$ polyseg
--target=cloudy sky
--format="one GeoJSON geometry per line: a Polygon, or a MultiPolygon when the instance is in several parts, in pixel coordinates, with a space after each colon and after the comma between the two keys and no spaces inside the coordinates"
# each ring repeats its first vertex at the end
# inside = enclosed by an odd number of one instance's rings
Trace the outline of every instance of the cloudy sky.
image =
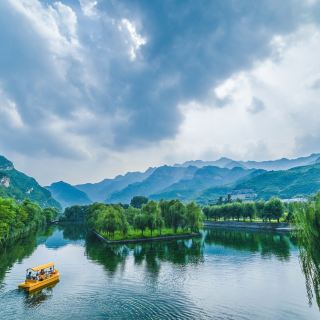
{"type": "Polygon", "coordinates": [[[166,163],[171,164],[193,159],[211,160],[224,156],[240,159],[259,160],[298,156],[320,151],[320,25],[320,1],[316,0],[152,0],[2,0],[0,6],[0,153],[13,160],[17,168],[35,177],[43,184],[64,180],[73,183],[96,181],[128,171],[139,170],[166,163]]]}

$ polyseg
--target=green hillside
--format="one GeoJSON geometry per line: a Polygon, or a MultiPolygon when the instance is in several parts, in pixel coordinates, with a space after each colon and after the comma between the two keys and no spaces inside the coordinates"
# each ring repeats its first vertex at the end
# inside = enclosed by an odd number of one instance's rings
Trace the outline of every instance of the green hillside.
{"type": "Polygon", "coordinates": [[[46,189],[40,186],[34,178],[30,177],[19,171],[15,169],[13,163],[4,157],[0,155],[0,197],[5,198],[13,198],[19,201],[23,201],[25,199],[29,199],[34,202],[38,203],[42,207],[54,207],[58,209],[62,209],[60,205],[52,196],[50,192],[46,189]]]}
{"type": "Polygon", "coordinates": [[[171,185],[183,179],[188,179],[192,177],[194,173],[197,169],[196,167],[174,167],[165,165],[157,168],[150,176],[141,182],[134,183],[127,186],[127,187],[120,191],[112,193],[110,197],[106,199],[108,203],[116,203],[120,202],[125,203],[130,203],[130,201],[133,197],[138,195],[145,196],[149,196],[160,192],[171,185]]]}
{"type": "Polygon", "coordinates": [[[246,170],[240,167],[235,167],[231,169],[221,168],[214,166],[206,166],[196,170],[194,174],[191,178],[178,181],[178,182],[171,185],[160,193],[151,195],[150,198],[159,200],[160,199],[169,199],[192,200],[197,199],[203,191],[209,188],[224,187],[222,190],[226,190],[228,185],[230,187],[235,183],[254,175],[261,174],[264,170],[246,170]]]}
{"type": "Polygon", "coordinates": [[[293,168],[285,171],[276,171],[266,172],[249,180],[237,185],[236,189],[252,189],[257,195],[257,197],[266,199],[274,196],[278,196],[282,198],[290,198],[301,195],[306,196],[315,193],[320,190],[320,164],[306,166],[293,168]]]}

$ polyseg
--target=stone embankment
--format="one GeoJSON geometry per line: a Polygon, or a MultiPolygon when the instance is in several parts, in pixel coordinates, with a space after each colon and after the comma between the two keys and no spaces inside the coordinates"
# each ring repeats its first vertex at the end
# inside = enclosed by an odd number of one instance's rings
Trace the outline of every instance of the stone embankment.
{"type": "Polygon", "coordinates": [[[182,239],[186,239],[194,237],[200,237],[202,233],[196,233],[184,234],[176,235],[164,236],[150,237],[133,239],[115,240],[110,240],[105,238],[100,234],[92,229],[93,234],[100,240],[107,244],[121,244],[134,243],[145,242],[158,241],[169,240],[182,239]]]}

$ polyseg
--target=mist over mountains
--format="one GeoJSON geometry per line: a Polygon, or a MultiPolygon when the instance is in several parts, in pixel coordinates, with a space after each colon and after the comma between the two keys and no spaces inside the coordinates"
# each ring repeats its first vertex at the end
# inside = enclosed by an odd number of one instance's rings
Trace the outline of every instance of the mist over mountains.
{"type": "Polygon", "coordinates": [[[203,204],[214,202],[221,196],[231,195],[233,199],[251,200],[259,198],[267,199],[273,196],[278,196],[282,198],[291,198],[301,196],[307,196],[320,190],[320,154],[311,154],[310,156],[293,159],[283,159],[268,161],[238,161],[224,157],[214,161],[205,161],[199,160],[189,161],[171,166],[165,165],[158,167],[150,168],[143,172],[129,172],[123,175],[119,175],[112,179],[105,179],[99,182],[74,185],[69,184],[63,181],[56,182],[44,188],[39,185],[36,180],[15,169],[13,163],[4,157],[0,155],[0,197],[12,197],[19,201],[27,198],[38,203],[42,206],[66,207],[77,204],[82,205],[94,202],[117,203],[129,203],[133,196],[142,195],[156,200],[165,199],[179,199],[183,201],[196,201],[203,204]]]}

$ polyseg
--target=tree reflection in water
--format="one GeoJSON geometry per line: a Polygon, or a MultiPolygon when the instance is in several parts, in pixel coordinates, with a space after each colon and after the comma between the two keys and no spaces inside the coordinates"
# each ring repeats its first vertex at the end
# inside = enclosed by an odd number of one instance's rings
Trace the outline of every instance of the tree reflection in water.
{"type": "Polygon", "coordinates": [[[21,239],[16,240],[0,248],[0,287],[7,270],[13,266],[15,262],[19,261],[20,262],[26,257],[31,255],[43,238],[45,242],[45,239],[53,233],[53,229],[51,228],[47,229],[40,229],[36,232],[32,232],[27,236],[21,239]]]}
{"type": "Polygon", "coordinates": [[[203,244],[201,239],[178,240],[170,241],[152,242],[139,244],[117,245],[104,245],[99,241],[89,236],[86,241],[86,253],[89,258],[102,264],[108,272],[115,273],[118,269],[119,265],[123,267],[128,256],[132,252],[134,259],[134,263],[138,265],[145,263],[146,270],[155,275],[159,272],[161,266],[161,262],[169,262],[176,264],[186,265],[191,263],[196,264],[203,261],[203,244]]]}
{"type": "Polygon", "coordinates": [[[237,250],[248,251],[255,253],[261,253],[262,256],[271,256],[273,255],[280,260],[288,260],[290,256],[290,246],[293,245],[292,238],[289,234],[280,234],[269,232],[246,231],[214,229],[208,229],[205,233],[205,244],[216,244],[235,249],[237,250]]]}
{"type": "Polygon", "coordinates": [[[79,224],[68,223],[65,223],[58,225],[58,229],[61,230],[63,230],[63,235],[64,239],[74,241],[83,240],[86,238],[88,231],[87,227],[83,224],[79,223],[79,224]]]}

